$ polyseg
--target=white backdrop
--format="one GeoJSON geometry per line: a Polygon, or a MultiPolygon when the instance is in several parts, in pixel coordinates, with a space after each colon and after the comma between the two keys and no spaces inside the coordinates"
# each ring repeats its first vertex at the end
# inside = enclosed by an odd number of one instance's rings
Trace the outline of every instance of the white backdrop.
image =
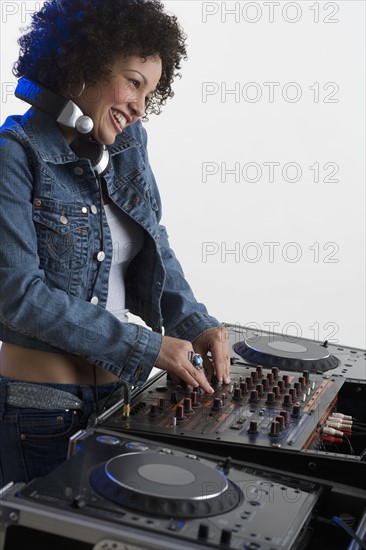
{"type": "MultiPolygon", "coordinates": [[[[148,123],[150,160],[160,187],[164,208],[163,223],[167,226],[172,245],[199,300],[204,302],[212,314],[229,323],[251,324],[262,329],[365,348],[365,2],[349,0],[327,1],[239,1],[204,2],[193,0],[165,0],[166,10],[177,15],[188,36],[189,59],[182,66],[183,78],[175,83],[175,98],[168,103],[159,117],[152,116],[148,123]]],[[[18,54],[17,39],[30,14],[44,2],[25,1],[1,1],[1,123],[9,113],[24,112],[27,107],[12,96],[16,82],[10,70],[18,54]]]]}

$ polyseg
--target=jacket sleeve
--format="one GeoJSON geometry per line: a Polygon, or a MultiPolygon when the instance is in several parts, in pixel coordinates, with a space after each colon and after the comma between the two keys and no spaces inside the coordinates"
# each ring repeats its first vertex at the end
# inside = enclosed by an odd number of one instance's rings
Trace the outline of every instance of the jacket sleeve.
{"type": "Polygon", "coordinates": [[[122,323],[113,315],[102,307],[96,306],[82,299],[55,288],[49,288],[45,283],[45,275],[40,266],[37,251],[37,238],[32,217],[33,179],[30,154],[18,133],[8,130],[1,133],[0,140],[0,320],[2,326],[17,333],[20,342],[23,335],[53,347],[55,351],[82,356],[88,359],[92,364],[104,368],[125,381],[137,385],[142,385],[147,378],[156,361],[161,346],[162,336],[140,325],[129,323],[122,323]]]}
{"type": "Polygon", "coordinates": [[[204,304],[197,301],[192,290],[185,277],[183,269],[169,243],[168,235],[165,227],[160,224],[162,214],[161,201],[156,181],[149,162],[147,150],[147,137],[146,130],[141,126],[141,139],[143,143],[145,151],[145,164],[149,181],[151,181],[152,193],[158,205],[157,216],[160,232],[160,251],[165,271],[165,279],[162,291],[161,304],[161,309],[165,334],[171,336],[187,340],[192,341],[206,330],[213,327],[220,326],[220,322],[209,314],[204,304]]]}

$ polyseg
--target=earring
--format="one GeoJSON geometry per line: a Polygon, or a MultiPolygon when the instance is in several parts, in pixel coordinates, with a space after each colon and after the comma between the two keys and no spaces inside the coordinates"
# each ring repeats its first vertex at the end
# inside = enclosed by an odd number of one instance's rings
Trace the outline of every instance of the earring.
{"type": "Polygon", "coordinates": [[[82,88],[80,92],[81,93],[76,94],[76,95],[72,93],[71,88],[72,83],[70,83],[68,84],[68,88],[69,94],[72,99],[75,99],[81,96],[85,89],[85,82],[84,80],[82,84],[82,88]]]}

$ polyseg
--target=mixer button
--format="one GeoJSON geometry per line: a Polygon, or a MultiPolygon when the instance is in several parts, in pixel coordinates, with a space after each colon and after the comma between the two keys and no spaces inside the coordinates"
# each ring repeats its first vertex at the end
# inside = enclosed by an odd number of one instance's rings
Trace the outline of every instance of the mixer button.
{"type": "Polygon", "coordinates": [[[219,398],[215,398],[213,403],[212,410],[214,411],[218,411],[222,409],[223,403],[222,405],[222,400],[219,398]]]}
{"type": "Polygon", "coordinates": [[[301,408],[300,404],[296,403],[297,404],[294,404],[292,411],[292,417],[297,418],[301,417],[300,416],[301,408]]]}

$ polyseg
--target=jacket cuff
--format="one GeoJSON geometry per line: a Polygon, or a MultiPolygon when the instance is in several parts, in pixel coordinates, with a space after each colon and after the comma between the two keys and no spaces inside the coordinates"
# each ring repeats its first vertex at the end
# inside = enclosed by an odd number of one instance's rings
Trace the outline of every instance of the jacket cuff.
{"type": "Polygon", "coordinates": [[[193,342],[197,338],[204,332],[210,328],[219,327],[222,325],[217,319],[207,314],[201,313],[193,313],[167,334],[169,336],[175,337],[193,342]]]}

